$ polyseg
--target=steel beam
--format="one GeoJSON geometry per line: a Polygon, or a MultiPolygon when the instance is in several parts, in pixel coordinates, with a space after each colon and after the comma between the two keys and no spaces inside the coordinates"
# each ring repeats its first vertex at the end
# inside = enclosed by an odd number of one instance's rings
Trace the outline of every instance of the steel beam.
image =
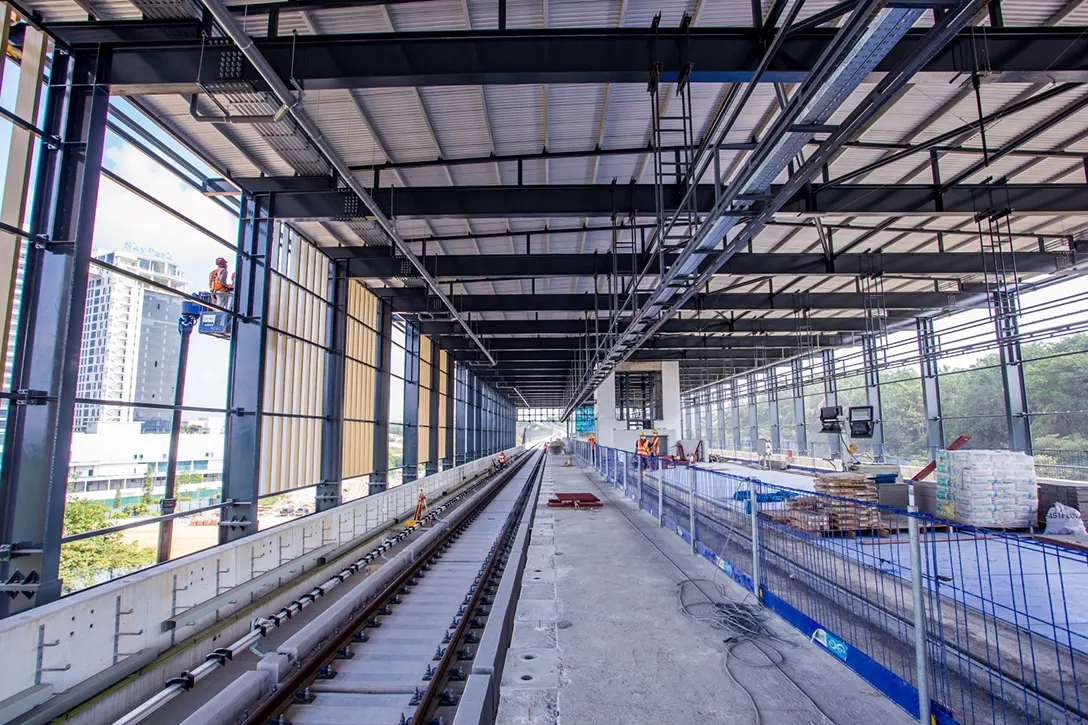
{"type": "MultiPolygon", "coordinates": [[[[718,274],[729,276],[799,275],[810,276],[856,276],[860,274],[915,275],[946,275],[979,274],[988,271],[988,259],[977,253],[864,253],[843,255],[833,260],[819,253],[738,253],[719,270],[718,274]]],[[[624,277],[634,274],[649,262],[651,274],[658,274],[656,259],[619,253],[614,260],[610,252],[589,254],[564,253],[507,255],[501,254],[426,256],[423,260],[425,267],[436,278],[449,281],[479,278],[528,277],[534,278],[561,277],[588,277],[612,274],[614,270],[624,277]]],[[[388,247],[357,246],[330,248],[324,251],[333,259],[344,260],[351,277],[376,279],[402,276],[404,270],[401,259],[388,247]]],[[[1025,273],[1055,272],[1082,258],[1088,259],[1088,244],[1081,253],[1028,251],[1004,254],[1003,267],[1025,273]]],[[[675,262],[676,255],[665,255],[666,267],[675,262]]]]}
{"type": "MultiPolygon", "coordinates": [[[[732,350],[756,348],[797,348],[802,339],[796,336],[778,335],[751,335],[732,337],[690,335],[686,336],[661,336],[653,339],[641,349],[647,351],[676,349],[696,353],[704,349],[717,350],[732,350]]],[[[489,346],[501,359],[506,351],[547,350],[579,350],[578,339],[565,337],[516,337],[496,338],[489,346]]],[[[847,344],[850,340],[843,336],[823,335],[805,339],[811,345],[826,347],[847,344]]],[[[443,340],[453,350],[472,350],[472,345],[468,341],[455,339],[443,340]]],[[[532,330],[532,323],[527,323],[526,330],[532,330]]]]}
{"type": "MultiPolygon", "coordinates": [[[[756,337],[772,333],[794,333],[798,330],[796,320],[787,317],[755,319],[751,318],[736,319],[723,315],[710,318],[690,318],[669,320],[661,328],[660,333],[687,334],[740,333],[756,337]]],[[[584,321],[580,319],[508,321],[484,320],[473,323],[477,333],[485,337],[535,336],[546,335],[579,336],[585,333],[584,321]]],[[[809,319],[808,326],[816,333],[853,332],[865,332],[866,324],[862,317],[839,316],[835,317],[814,317],[809,319]]],[[[447,344],[449,338],[457,335],[458,325],[448,322],[423,320],[419,323],[425,334],[444,335],[442,344],[447,344]]],[[[892,312],[887,319],[889,324],[913,319],[912,315],[892,312]]]]}
{"type": "MultiPolygon", "coordinates": [[[[654,47],[663,82],[673,82],[690,62],[692,83],[743,83],[751,80],[763,55],[765,39],[760,28],[691,28],[606,28],[322,35],[252,39],[257,49],[281,78],[292,78],[308,90],[459,85],[571,83],[646,83],[650,47],[654,47]]],[[[155,23],[122,21],[90,23],[54,23],[49,27],[63,39],[74,44],[118,43],[115,94],[199,93],[198,80],[251,82],[260,90],[267,90],[263,77],[229,46],[201,45],[197,22],[155,23]],[[230,68],[229,78],[216,70],[230,68]]],[[[988,80],[1016,82],[1085,82],[1088,78],[1088,43],[1084,28],[1064,26],[1049,28],[988,28],[985,34],[988,80]]],[[[834,28],[817,28],[791,34],[759,81],[767,83],[801,83],[838,31],[834,28]]],[[[922,74],[938,74],[937,82],[974,71],[978,38],[970,31],[961,32],[926,65],[922,74]]],[[[892,70],[920,49],[924,30],[910,31],[876,68],[877,74],[892,70]]]]}
{"type": "MultiPolygon", "coordinates": [[[[1044,184],[1014,183],[1010,184],[966,184],[946,189],[926,184],[879,185],[871,184],[815,185],[797,192],[781,206],[782,214],[813,214],[843,216],[973,216],[983,210],[1011,208],[1020,216],[1088,213],[1088,183],[1058,183],[1044,184]]],[[[555,184],[542,185],[415,187],[380,188],[371,193],[383,214],[400,218],[609,217],[613,212],[623,215],[651,213],[656,207],[654,185],[644,184],[616,186],[605,184],[555,184]]],[[[366,211],[359,207],[353,191],[279,191],[276,204],[279,219],[290,221],[335,221],[349,218],[366,219],[366,211]]],[[[700,213],[709,213],[714,206],[715,186],[702,185],[694,196],[700,213]]],[[[666,212],[676,208],[680,199],[675,190],[667,190],[664,201],[666,212]]],[[[258,189],[270,186],[268,179],[260,184],[245,178],[238,183],[258,189]]],[[[726,216],[740,217],[746,215],[742,210],[732,210],[726,216]]],[[[768,196],[776,195],[781,186],[773,185],[768,196]]],[[[748,199],[758,205],[764,195],[748,199]]]]}
{"type": "Polygon", "coordinates": [[[451,352],[448,357],[448,365],[446,373],[446,406],[442,412],[445,422],[445,447],[446,455],[442,463],[444,470],[453,466],[455,451],[455,409],[456,405],[455,398],[456,383],[455,370],[455,357],[451,352]]]}
{"type": "MultiPolygon", "coordinates": [[[[682,308],[688,310],[803,310],[807,309],[836,310],[865,310],[865,294],[850,292],[791,293],[777,294],[711,292],[692,297],[682,308]]],[[[460,296],[456,298],[458,307],[465,312],[509,312],[513,311],[592,312],[608,313],[612,301],[589,293],[571,294],[505,294],[460,296]]],[[[929,310],[955,307],[970,300],[974,296],[962,293],[926,292],[889,292],[884,295],[883,302],[888,309],[909,310],[929,310]]],[[[375,291],[381,296],[390,300],[396,312],[414,314],[431,312],[431,299],[424,294],[402,288],[386,288],[375,291]]],[[[638,299],[647,299],[643,293],[638,299]]]]}
{"type": "Polygon", "coordinates": [[[58,146],[40,145],[29,232],[54,241],[48,245],[27,245],[25,272],[13,359],[12,390],[22,391],[23,399],[9,405],[0,486],[0,582],[10,585],[6,597],[0,597],[0,617],[58,599],[62,590],[59,569],[88,276],[109,100],[107,86],[112,60],[107,50],[87,50],[70,55],[58,53],[53,56],[43,128],[64,142],[58,146]]]}
{"type": "Polygon", "coordinates": [[[227,415],[224,450],[223,499],[228,505],[221,509],[219,539],[220,545],[257,532],[257,501],[260,490],[260,469],[263,414],[263,398],[269,293],[271,277],[271,248],[275,238],[273,210],[268,197],[245,195],[242,200],[239,217],[238,255],[238,272],[233,304],[238,316],[233,319],[229,359],[227,415]]]}
{"type": "Polygon", "coordinates": [[[775,370],[772,368],[765,371],[764,375],[767,379],[770,426],[770,438],[772,449],[775,453],[781,453],[781,441],[780,418],[779,403],[775,370]]]}

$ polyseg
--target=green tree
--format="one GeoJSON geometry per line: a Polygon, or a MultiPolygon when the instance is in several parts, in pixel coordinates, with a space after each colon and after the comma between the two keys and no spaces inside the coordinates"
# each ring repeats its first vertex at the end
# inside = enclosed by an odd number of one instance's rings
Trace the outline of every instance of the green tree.
{"type": "Polygon", "coordinates": [[[114,499],[113,508],[116,513],[120,513],[122,508],[122,490],[120,486],[116,490],[114,499]]]}
{"type": "MultiPolygon", "coordinates": [[[[66,593],[95,584],[98,576],[105,572],[127,572],[155,562],[155,550],[124,541],[121,534],[115,533],[92,537],[62,545],[60,571],[66,593]]],[[[64,535],[70,535],[98,530],[110,526],[109,510],[104,503],[77,498],[69,498],[66,503],[64,515],[64,535]]]]}

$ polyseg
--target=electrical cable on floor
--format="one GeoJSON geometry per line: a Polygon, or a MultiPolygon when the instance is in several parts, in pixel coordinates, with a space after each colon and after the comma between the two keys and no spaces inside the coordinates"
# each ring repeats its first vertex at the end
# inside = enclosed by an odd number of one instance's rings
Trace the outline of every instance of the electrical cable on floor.
{"type": "MultiPolygon", "coordinates": [[[[717,567],[714,579],[692,577],[642,530],[620,506],[614,506],[640,535],[658,551],[683,577],[677,584],[677,595],[681,613],[696,621],[710,624],[711,628],[730,633],[725,640],[726,647],[723,657],[722,666],[729,680],[745,694],[752,707],[755,725],[762,725],[762,714],[752,692],[735,677],[729,666],[731,658],[753,669],[775,669],[803,695],[826,721],[836,725],[834,721],[804,689],[781,668],[786,656],[775,646],[774,642],[788,643],[775,635],[765,624],[767,611],[759,601],[748,603],[749,594],[739,603],[730,598],[725,585],[717,581],[717,567]],[[683,592],[690,583],[708,602],[694,605],[684,603],[683,592]],[[737,654],[737,650],[746,643],[764,657],[762,662],[752,661],[737,654]],[[723,600],[717,601],[699,586],[697,582],[709,582],[723,600]],[[691,606],[713,606],[713,613],[698,614],[691,611],[691,606]]],[[[605,489],[600,489],[605,498],[612,499],[605,489]]]]}

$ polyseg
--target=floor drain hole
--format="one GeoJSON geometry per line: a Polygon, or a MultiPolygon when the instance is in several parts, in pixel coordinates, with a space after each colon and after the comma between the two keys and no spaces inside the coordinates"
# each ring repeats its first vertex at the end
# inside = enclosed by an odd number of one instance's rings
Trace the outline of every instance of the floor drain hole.
{"type": "Polygon", "coordinates": [[[565,629],[571,627],[572,623],[567,620],[562,620],[557,623],[557,628],[561,629],[565,629]]]}
{"type": "Polygon", "coordinates": [[[527,655],[523,655],[523,659],[528,660],[530,660],[535,659],[535,655],[531,654],[525,654],[527,655]]]}
{"type": "Polygon", "coordinates": [[[523,675],[519,678],[523,681],[530,681],[534,679],[531,675],[523,675]]]}

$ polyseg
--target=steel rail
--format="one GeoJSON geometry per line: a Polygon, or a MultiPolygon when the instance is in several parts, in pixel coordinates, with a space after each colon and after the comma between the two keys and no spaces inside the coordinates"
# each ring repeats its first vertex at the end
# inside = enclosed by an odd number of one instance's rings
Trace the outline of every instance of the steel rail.
{"type": "Polygon", "coordinates": [[[328,638],[308,659],[306,663],[294,669],[289,677],[280,683],[272,694],[249,712],[247,722],[264,723],[278,716],[293,704],[296,694],[306,689],[318,676],[321,669],[335,659],[339,650],[352,641],[355,633],[363,628],[369,620],[377,616],[380,609],[431,561],[432,557],[470,525],[473,517],[484,509],[498,493],[527,463],[532,454],[522,456],[509,468],[502,481],[478,501],[462,523],[437,538],[425,552],[421,552],[414,563],[379,592],[369,604],[353,615],[339,628],[346,636],[328,638]]]}
{"type": "Polygon", "coordinates": [[[437,707],[441,706],[437,700],[447,684],[454,659],[471,624],[473,613],[478,610],[488,582],[493,575],[500,559],[504,560],[508,552],[507,546],[512,540],[517,530],[517,525],[528,502],[529,494],[533,486],[533,482],[543,469],[546,459],[546,454],[542,454],[537,460],[524,489],[511,511],[497,543],[474,590],[437,668],[410,720],[411,723],[431,723],[437,707]]]}

